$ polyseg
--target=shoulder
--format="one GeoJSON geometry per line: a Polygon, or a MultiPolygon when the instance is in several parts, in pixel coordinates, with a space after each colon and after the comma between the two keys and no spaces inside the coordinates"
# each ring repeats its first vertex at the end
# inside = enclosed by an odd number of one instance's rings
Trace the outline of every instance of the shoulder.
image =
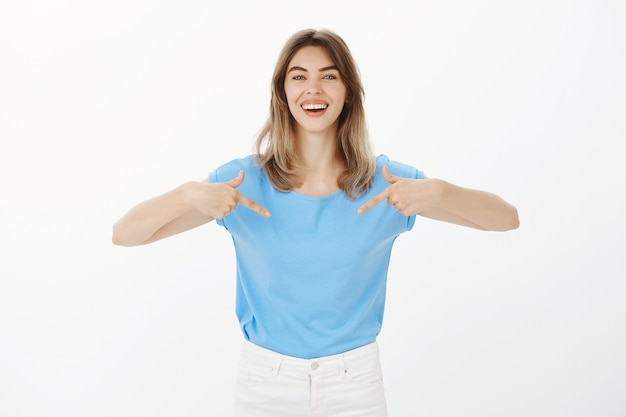
{"type": "Polygon", "coordinates": [[[376,157],[376,176],[382,175],[382,167],[387,166],[390,173],[394,175],[400,177],[405,178],[424,179],[424,172],[420,170],[413,166],[400,162],[390,159],[386,154],[381,154],[376,157]]]}
{"type": "Polygon", "coordinates": [[[262,171],[257,162],[256,155],[250,155],[240,158],[234,159],[210,171],[209,176],[209,182],[224,182],[236,177],[240,171],[244,171],[247,177],[257,175],[262,171]]]}

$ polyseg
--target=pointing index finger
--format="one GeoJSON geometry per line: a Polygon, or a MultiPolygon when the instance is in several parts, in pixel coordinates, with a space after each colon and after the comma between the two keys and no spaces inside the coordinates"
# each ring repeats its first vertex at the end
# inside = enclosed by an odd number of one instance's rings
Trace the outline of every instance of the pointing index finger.
{"type": "Polygon", "coordinates": [[[240,193],[236,199],[238,203],[256,212],[264,217],[269,218],[271,215],[268,210],[263,207],[254,201],[240,193]]]}
{"type": "Polygon", "coordinates": [[[381,202],[387,199],[389,195],[389,192],[387,188],[386,190],[380,193],[373,197],[361,206],[357,211],[359,215],[364,213],[381,202]]]}

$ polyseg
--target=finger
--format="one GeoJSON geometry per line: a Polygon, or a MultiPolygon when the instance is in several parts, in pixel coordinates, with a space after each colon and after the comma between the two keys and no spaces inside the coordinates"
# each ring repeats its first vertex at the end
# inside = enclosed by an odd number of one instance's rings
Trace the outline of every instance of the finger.
{"type": "Polygon", "coordinates": [[[228,185],[233,188],[240,186],[244,179],[244,171],[241,170],[235,178],[224,183],[224,184],[228,185]]]}
{"type": "Polygon", "coordinates": [[[382,169],[382,174],[384,179],[391,184],[393,184],[401,179],[402,178],[393,175],[389,173],[388,167],[385,164],[382,169]]]}
{"type": "Polygon", "coordinates": [[[364,213],[381,202],[386,200],[389,196],[389,192],[387,188],[386,190],[373,197],[359,208],[357,211],[358,214],[362,214],[364,213]]]}
{"type": "Polygon", "coordinates": [[[236,198],[237,203],[242,205],[250,209],[267,218],[271,217],[269,211],[254,201],[243,195],[243,194],[239,193],[236,198]]]}

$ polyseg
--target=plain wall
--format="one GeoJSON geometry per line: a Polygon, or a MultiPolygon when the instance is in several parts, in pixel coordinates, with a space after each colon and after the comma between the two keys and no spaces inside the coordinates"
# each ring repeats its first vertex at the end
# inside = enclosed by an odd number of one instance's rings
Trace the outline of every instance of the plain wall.
{"type": "Polygon", "coordinates": [[[626,415],[626,290],[623,147],[626,136],[626,6],[619,0],[306,2],[278,1],[121,1],[4,1],[0,6],[0,352],[0,415],[8,417],[88,417],[230,416],[235,367],[242,339],[234,313],[234,255],[229,235],[214,223],[146,247],[122,248],[111,244],[111,227],[132,205],[190,180],[199,180],[221,163],[251,153],[255,136],[267,116],[271,73],[280,49],[290,34],[305,27],[330,28],[346,39],[359,65],[365,87],[368,121],[375,150],[459,185],[496,192],[519,209],[521,228],[507,233],[482,232],[419,218],[414,229],[397,240],[389,274],[387,308],[380,343],[391,416],[617,417],[626,415]]]}

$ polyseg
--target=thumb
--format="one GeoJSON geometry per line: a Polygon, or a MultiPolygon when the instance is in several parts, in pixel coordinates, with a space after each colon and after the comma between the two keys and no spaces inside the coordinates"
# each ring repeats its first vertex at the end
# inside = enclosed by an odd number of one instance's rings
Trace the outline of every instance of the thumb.
{"type": "Polygon", "coordinates": [[[385,164],[382,168],[382,174],[384,179],[391,184],[393,184],[399,180],[400,178],[397,177],[389,173],[388,167],[385,164]]]}
{"type": "Polygon", "coordinates": [[[244,175],[245,175],[243,170],[241,170],[235,178],[229,181],[228,181],[224,183],[234,188],[238,187],[242,183],[244,179],[244,175]]]}

